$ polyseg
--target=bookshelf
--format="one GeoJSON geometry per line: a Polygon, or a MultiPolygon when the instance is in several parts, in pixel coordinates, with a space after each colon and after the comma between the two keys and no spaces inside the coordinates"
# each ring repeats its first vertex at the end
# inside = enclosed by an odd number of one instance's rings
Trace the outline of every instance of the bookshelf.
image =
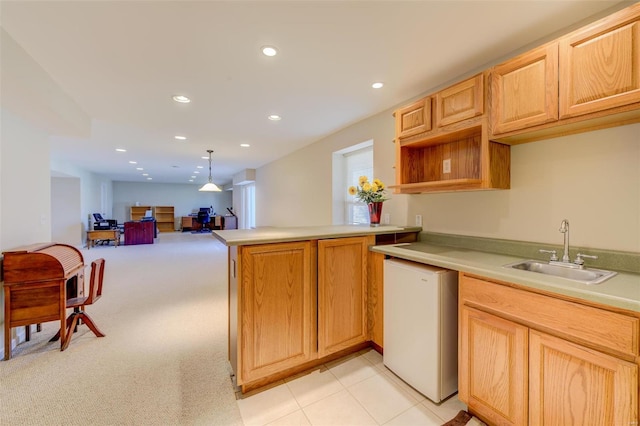
{"type": "Polygon", "coordinates": [[[152,206],[131,206],[130,208],[130,212],[131,220],[134,221],[138,221],[142,219],[144,217],[147,210],[152,210],[152,206]]]}
{"type": "Polygon", "coordinates": [[[154,217],[156,221],[157,227],[159,232],[171,232],[175,231],[175,221],[174,206],[155,206],[153,210],[154,210],[154,217]]]}

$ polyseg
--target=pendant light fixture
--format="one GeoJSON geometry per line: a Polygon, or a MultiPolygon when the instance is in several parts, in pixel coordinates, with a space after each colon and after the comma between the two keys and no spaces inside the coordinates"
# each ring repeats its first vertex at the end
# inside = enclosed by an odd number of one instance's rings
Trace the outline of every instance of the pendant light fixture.
{"type": "Polygon", "coordinates": [[[220,192],[221,190],[219,187],[212,182],[211,165],[212,160],[211,157],[213,150],[206,150],[209,154],[209,176],[208,183],[207,183],[200,188],[199,191],[216,192],[220,192]]]}

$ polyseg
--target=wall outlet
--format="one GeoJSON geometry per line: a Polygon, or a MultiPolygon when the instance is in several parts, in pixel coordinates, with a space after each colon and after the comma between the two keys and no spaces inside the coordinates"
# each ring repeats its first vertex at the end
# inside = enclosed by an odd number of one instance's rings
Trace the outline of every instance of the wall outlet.
{"type": "Polygon", "coordinates": [[[385,215],[384,213],[383,219],[383,223],[385,224],[389,224],[390,222],[390,214],[386,213],[385,215]]]}
{"type": "Polygon", "coordinates": [[[451,159],[446,159],[444,160],[443,161],[443,174],[451,173],[451,159]]]}
{"type": "Polygon", "coordinates": [[[415,225],[418,226],[422,226],[422,215],[416,215],[415,218],[415,225]]]}

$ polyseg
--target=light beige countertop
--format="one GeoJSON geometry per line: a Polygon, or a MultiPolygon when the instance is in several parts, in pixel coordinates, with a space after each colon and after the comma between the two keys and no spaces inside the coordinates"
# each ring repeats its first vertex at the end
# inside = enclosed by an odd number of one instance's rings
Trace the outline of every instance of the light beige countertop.
{"type": "Polygon", "coordinates": [[[588,285],[565,279],[533,272],[502,267],[507,264],[522,260],[522,258],[445,246],[417,242],[400,244],[372,246],[371,250],[404,259],[464,272],[513,283],[522,286],[577,298],[628,310],[640,313],[640,275],[626,272],[619,272],[613,277],[600,284],[588,285]]]}
{"type": "Polygon", "coordinates": [[[296,241],[331,238],[340,238],[354,236],[389,234],[408,232],[418,232],[422,229],[419,227],[405,227],[389,225],[383,225],[375,227],[368,225],[331,225],[325,226],[283,227],[265,227],[253,229],[223,230],[216,230],[212,232],[213,236],[228,246],[259,244],[296,241]]]}

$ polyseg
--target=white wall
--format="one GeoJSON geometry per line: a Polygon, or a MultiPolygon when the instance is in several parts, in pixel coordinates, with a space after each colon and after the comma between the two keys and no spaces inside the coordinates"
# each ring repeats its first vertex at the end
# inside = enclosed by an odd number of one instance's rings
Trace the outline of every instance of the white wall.
{"type": "Polygon", "coordinates": [[[2,222],[0,222],[0,249],[5,250],[24,245],[51,240],[51,236],[49,146],[47,134],[32,126],[27,122],[8,111],[2,109],[1,142],[0,149],[2,153],[0,168],[1,183],[0,192],[2,200],[2,222]]]}
{"type": "MultiPolygon", "coordinates": [[[[86,240],[86,230],[89,229],[89,222],[92,213],[100,212],[106,217],[110,218],[112,214],[111,207],[113,198],[112,189],[112,181],[102,176],[88,171],[82,168],[70,165],[62,161],[51,160],[51,170],[55,177],[78,178],[80,181],[80,208],[75,213],[74,217],[81,229],[81,233],[79,241],[74,244],[82,245],[86,240]],[[102,190],[103,186],[106,192],[105,196],[106,200],[107,211],[102,211],[102,190]]],[[[64,195],[71,198],[74,194],[64,195]]]]}
{"type": "Polygon", "coordinates": [[[130,207],[138,202],[143,206],[173,206],[176,218],[175,229],[180,229],[179,217],[188,215],[193,212],[197,212],[200,207],[208,207],[212,206],[217,214],[224,215],[228,213],[226,208],[232,206],[232,191],[210,192],[198,192],[199,186],[190,184],[172,184],[125,182],[115,181],[113,185],[113,214],[111,218],[116,219],[119,223],[130,220],[130,207]]]}
{"type": "Polygon", "coordinates": [[[81,183],[79,178],[51,178],[51,240],[59,243],[63,243],[78,246],[82,239],[82,224],[78,219],[79,212],[81,211],[81,183]]]}

